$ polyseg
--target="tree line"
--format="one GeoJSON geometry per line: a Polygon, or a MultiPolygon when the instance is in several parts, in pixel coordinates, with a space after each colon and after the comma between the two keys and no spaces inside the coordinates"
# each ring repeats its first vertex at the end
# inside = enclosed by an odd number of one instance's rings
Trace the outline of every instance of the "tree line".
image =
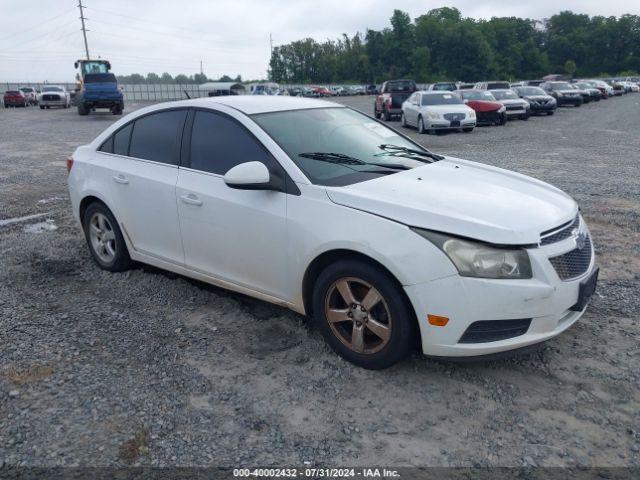
{"type": "Polygon", "coordinates": [[[202,73],[198,73],[191,75],[179,74],[174,77],[166,71],[160,75],[153,73],[148,73],[146,76],[141,74],[136,73],[128,75],[117,75],[118,81],[125,84],[200,84],[212,81],[223,82],[235,82],[240,83],[243,81],[241,75],[238,75],[234,78],[224,75],[218,79],[211,79],[202,73]]]}
{"type": "Polygon", "coordinates": [[[640,70],[640,16],[601,17],[564,11],[542,21],[510,17],[479,20],[463,17],[457,8],[444,7],[432,10],[412,20],[408,14],[400,10],[394,10],[389,26],[381,31],[368,29],[364,35],[357,33],[351,37],[345,34],[340,39],[318,42],[309,38],[274,47],[270,62],[270,79],[284,83],[340,83],[344,82],[377,83],[389,78],[409,77],[421,82],[448,80],[472,81],[486,79],[535,79],[550,73],[565,73],[578,76],[607,76],[619,74],[636,75],[640,70]]]}

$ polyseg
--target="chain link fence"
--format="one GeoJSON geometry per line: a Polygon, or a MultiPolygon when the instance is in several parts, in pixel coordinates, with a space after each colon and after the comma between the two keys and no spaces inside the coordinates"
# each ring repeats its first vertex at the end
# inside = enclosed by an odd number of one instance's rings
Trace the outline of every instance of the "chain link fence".
{"type": "MultiPolygon", "coordinates": [[[[130,84],[118,83],[123,90],[125,101],[143,101],[156,102],[186,99],[185,90],[191,98],[208,96],[208,92],[199,90],[199,84],[130,84]]],[[[29,82],[9,83],[7,82],[0,84],[0,88],[4,87],[4,91],[13,90],[23,87],[31,87],[39,91],[46,85],[55,85],[64,86],[67,91],[74,92],[76,85],[75,83],[56,83],[50,82],[46,83],[33,83],[29,82]]]]}

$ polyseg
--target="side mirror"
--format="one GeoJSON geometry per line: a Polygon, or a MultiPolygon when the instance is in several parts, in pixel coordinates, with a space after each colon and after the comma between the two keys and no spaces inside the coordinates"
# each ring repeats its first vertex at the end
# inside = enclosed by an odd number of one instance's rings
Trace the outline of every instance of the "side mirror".
{"type": "Polygon", "coordinates": [[[224,181],[230,188],[250,190],[270,190],[274,189],[270,182],[270,174],[268,169],[263,163],[256,161],[251,161],[237,165],[229,170],[224,176],[224,181]]]}

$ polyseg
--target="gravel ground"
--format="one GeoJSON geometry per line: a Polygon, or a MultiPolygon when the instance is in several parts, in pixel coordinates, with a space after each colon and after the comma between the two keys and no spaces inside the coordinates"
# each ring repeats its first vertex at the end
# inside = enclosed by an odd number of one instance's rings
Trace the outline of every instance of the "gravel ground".
{"type": "MultiPolygon", "coordinates": [[[[522,172],[554,184],[576,197],[593,232],[601,271],[599,290],[587,313],[575,326],[531,355],[483,363],[462,364],[432,360],[417,354],[387,371],[373,372],[356,368],[334,355],[302,317],[280,308],[145,266],[119,275],[103,272],[92,263],[82,237],[70,214],[64,161],[77,145],[87,142],[118,118],[106,113],[80,118],[74,110],[0,109],[0,464],[37,466],[112,465],[197,466],[297,465],[494,466],[640,466],[640,337],[639,314],[640,261],[639,94],[633,94],[574,109],[561,109],[555,116],[510,122],[507,126],[478,128],[472,134],[411,135],[433,150],[522,172]],[[27,222],[7,223],[11,218],[40,214],[27,222]]],[[[339,100],[370,113],[372,96],[339,100]]]]}

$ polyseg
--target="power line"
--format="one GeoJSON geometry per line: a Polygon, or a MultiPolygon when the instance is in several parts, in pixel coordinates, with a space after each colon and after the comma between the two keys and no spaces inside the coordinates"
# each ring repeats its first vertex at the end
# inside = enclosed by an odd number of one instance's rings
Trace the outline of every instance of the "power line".
{"type": "Polygon", "coordinates": [[[51,22],[61,17],[70,13],[75,7],[70,8],[72,9],[68,9],[57,15],[47,19],[47,23],[37,23],[33,26],[28,28],[21,28],[20,31],[0,38],[0,41],[3,41],[12,37],[19,36],[23,34],[38,28],[45,26],[50,26],[51,22]]]}

